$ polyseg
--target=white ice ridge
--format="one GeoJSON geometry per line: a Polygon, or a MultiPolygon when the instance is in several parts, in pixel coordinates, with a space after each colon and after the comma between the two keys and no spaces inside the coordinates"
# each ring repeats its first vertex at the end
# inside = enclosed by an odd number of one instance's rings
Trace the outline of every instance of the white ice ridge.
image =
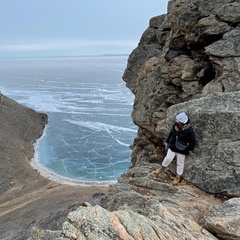
{"type": "Polygon", "coordinates": [[[135,129],[118,126],[108,124],[104,123],[88,121],[79,121],[67,119],[65,121],[69,122],[70,123],[75,124],[79,126],[88,128],[95,131],[105,131],[109,133],[111,133],[111,131],[122,132],[132,132],[136,133],[138,131],[135,129]]]}

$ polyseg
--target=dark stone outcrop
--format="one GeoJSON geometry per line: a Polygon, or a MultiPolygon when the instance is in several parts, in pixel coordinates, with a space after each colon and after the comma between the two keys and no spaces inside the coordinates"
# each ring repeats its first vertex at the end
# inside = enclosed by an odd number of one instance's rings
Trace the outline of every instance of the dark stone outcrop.
{"type": "Polygon", "coordinates": [[[230,196],[240,196],[240,164],[238,160],[239,152],[239,140],[238,136],[239,128],[239,109],[240,65],[240,50],[239,46],[240,36],[239,15],[236,10],[240,8],[240,3],[226,0],[211,2],[200,0],[186,1],[188,0],[169,1],[168,14],[153,18],[150,22],[150,26],[143,35],[138,47],[130,55],[128,65],[123,77],[127,85],[131,89],[135,96],[134,106],[132,114],[133,120],[139,127],[138,135],[133,145],[132,162],[134,167],[139,165],[142,161],[149,162],[155,161],[160,163],[165,153],[164,148],[166,137],[176,114],[181,111],[185,111],[189,115],[196,133],[198,144],[195,153],[188,162],[184,176],[186,180],[206,191],[215,194],[224,194],[230,196]],[[143,145],[148,148],[146,153],[143,145]],[[161,37],[164,33],[164,42],[161,37]]]}

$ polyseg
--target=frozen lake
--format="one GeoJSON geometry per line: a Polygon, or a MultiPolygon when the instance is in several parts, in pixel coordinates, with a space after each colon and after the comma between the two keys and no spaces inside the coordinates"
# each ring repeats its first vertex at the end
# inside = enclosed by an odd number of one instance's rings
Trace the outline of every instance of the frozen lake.
{"type": "Polygon", "coordinates": [[[132,123],[131,114],[134,96],[126,87],[122,77],[127,61],[127,57],[86,57],[84,58],[65,58],[0,60],[0,89],[3,94],[35,110],[49,114],[49,122],[43,136],[36,145],[35,161],[43,168],[52,173],[66,179],[87,183],[96,183],[116,181],[122,173],[126,171],[130,164],[130,152],[129,147],[136,135],[137,127],[132,123]]]}

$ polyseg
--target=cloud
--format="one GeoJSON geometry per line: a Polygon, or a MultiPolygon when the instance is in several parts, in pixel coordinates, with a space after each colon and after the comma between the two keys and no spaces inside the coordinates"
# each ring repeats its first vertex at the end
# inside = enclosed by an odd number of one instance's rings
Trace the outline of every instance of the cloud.
{"type": "Polygon", "coordinates": [[[0,45],[0,52],[25,52],[42,51],[71,50],[79,50],[93,47],[94,49],[103,47],[104,48],[108,48],[106,47],[113,48],[132,48],[136,47],[136,42],[132,41],[88,41],[68,40],[62,41],[54,41],[39,43],[37,43],[13,44],[0,45]]]}
{"type": "Polygon", "coordinates": [[[33,51],[37,51],[53,49],[54,46],[41,44],[14,44],[12,45],[3,45],[0,47],[0,51],[5,52],[18,52],[33,51]]]}

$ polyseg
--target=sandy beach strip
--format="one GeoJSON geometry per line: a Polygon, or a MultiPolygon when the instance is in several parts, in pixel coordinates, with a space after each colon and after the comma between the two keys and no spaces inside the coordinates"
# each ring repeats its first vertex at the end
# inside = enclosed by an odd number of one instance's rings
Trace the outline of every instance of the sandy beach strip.
{"type": "Polygon", "coordinates": [[[72,179],[65,178],[50,171],[44,167],[33,158],[30,162],[31,167],[37,171],[43,177],[50,180],[51,181],[61,184],[71,185],[86,186],[92,186],[107,187],[112,184],[114,184],[118,181],[104,182],[91,182],[75,181],[72,179]]]}

